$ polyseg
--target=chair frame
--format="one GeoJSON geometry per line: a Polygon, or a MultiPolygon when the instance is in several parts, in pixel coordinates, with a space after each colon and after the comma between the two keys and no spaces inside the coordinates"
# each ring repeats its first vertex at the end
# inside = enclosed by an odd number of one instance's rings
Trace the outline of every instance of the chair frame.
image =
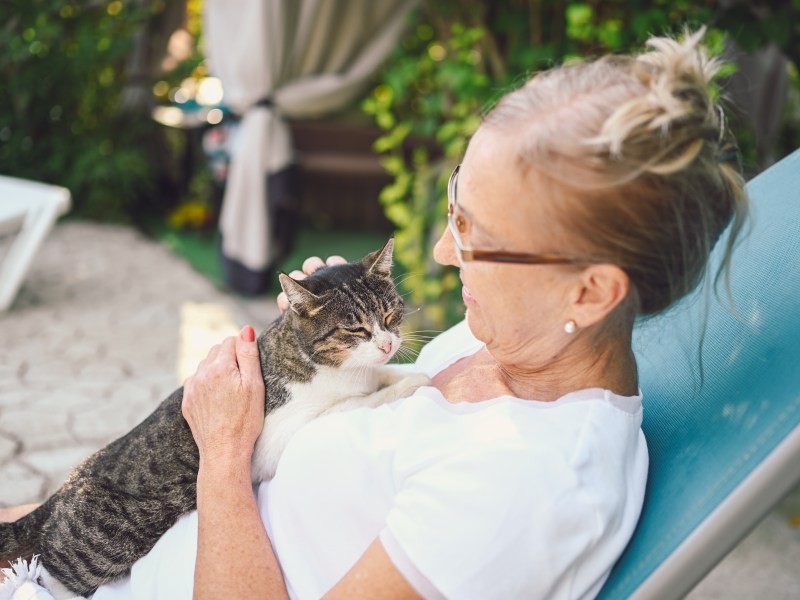
{"type": "Polygon", "coordinates": [[[787,495],[800,483],[800,426],[794,429],[735,489],[642,583],[631,596],[631,600],[678,600],[684,597],[787,495]]]}
{"type": "Polygon", "coordinates": [[[59,216],[67,212],[71,205],[70,191],[62,187],[4,176],[0,176],[0,235],[17,233],[0,266],[0,312],[7,310],[13,302],[39,248],[59,216]]]}

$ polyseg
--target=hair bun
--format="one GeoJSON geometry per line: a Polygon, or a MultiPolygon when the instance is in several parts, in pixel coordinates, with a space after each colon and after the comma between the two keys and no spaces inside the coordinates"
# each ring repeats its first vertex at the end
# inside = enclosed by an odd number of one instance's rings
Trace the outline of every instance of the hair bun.
{"type": "Polygon", "coordinates": [[[639,314],[659,313],[696,287],[705,273],[709,253],[727,224],[732,225],[719,275],[727,272],[731,251],[749,211],[735,143],[709,87],[722,64],[700,47],[705,29],[694,32],[686,32],[682,40],[660,37],[650,39],[643,54],[607,56],[593,61],[578,62],[538,73],[529,84],[504,97],[485,118],[484,126],[499,127],[520,144],[521,163],[557,185],[551,186],[555,217],[553,227],[562,227],[582,252],[619,265],[630,276],[639,314]]]}
{"type": "Polygon", "coordinates": [[[644,93],[631,98],[612,113],[604,123],[599,134],[591,142],[597,146],[605,147],[612,156],[646,157],[642,162],[642,171],[657,174],[668,174],[683,169],[701,153],[706,143],[715,154],[719,143],[720,122],[708,88],[721,65],[719,61],[709,57],[699,44],[706,30],[702,28],[695,33],[687,32],[683,41],[665,37],[652,38],[646,43],[651,50],[636,57],[632,74],[644,88],[644,93]]]}

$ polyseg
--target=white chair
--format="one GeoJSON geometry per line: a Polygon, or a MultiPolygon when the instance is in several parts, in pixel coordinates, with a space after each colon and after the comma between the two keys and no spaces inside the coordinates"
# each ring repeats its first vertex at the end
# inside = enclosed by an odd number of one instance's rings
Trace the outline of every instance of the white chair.
{"type": "Polygon", "coordinates": [[[66,188],[10,177],[0,176],[0,236],[16,234],[4,257],[0,257],[0,313],[10,307],[38,249],[58,217],[68,211],[71,205],[70,192],[66,188]]]}

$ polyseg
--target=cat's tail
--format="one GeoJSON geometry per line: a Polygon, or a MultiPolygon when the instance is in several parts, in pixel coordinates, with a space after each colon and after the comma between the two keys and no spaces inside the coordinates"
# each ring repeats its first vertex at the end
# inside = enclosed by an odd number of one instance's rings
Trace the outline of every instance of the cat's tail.
{"type": "Polygon", "coordinates": [[[51,499],[28,514],[14,522],[6,523],[0,523],[0,560],[11,561],[19,557],[26,557],[42,550],[38,547],[39,534],[43,525],[52,512],[51,499]]]}

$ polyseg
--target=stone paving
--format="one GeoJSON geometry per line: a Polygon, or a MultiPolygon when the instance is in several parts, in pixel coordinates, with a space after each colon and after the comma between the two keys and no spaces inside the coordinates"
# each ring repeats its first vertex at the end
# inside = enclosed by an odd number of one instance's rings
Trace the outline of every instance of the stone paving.
{"type": "MultiPolygon", "coordinates": [[[[42,248],[13,306],[0,319],[0,506],[39,501],[58,488],[67,473],[86,456],[136,425],[189,374],[210,346],[248,322],[259,329],[278,315],[274,300],[244,300],[220,290],[161,245],[127,228],[75,222],[57,225],[42,248]]],[[[800,512],[800,492],[795,491],[688,596],[691,600],[743,599],[757,597],[773,600],[800,598],[800,529],[791,522],[800,512]]],[[[0,258],[8,242],[0,239],[0,258]]]]}
{"type": "Polygon", "coordinates": [[[39,254],[12,308],[0,318],[0,506],[41,500],[59,487],[68,471],[86,456],[132,428],[184,380],[212,344],[237,330],[232,322],[249,323],[261,327],[278,314],[274,302],[240,300],[221,291],[161,245],[146,239],[131,229],[82,223],[70,223],[56,227],[39,254]],[[181,339],[192,339],[193,354],[181,351],[181,339]]]}

